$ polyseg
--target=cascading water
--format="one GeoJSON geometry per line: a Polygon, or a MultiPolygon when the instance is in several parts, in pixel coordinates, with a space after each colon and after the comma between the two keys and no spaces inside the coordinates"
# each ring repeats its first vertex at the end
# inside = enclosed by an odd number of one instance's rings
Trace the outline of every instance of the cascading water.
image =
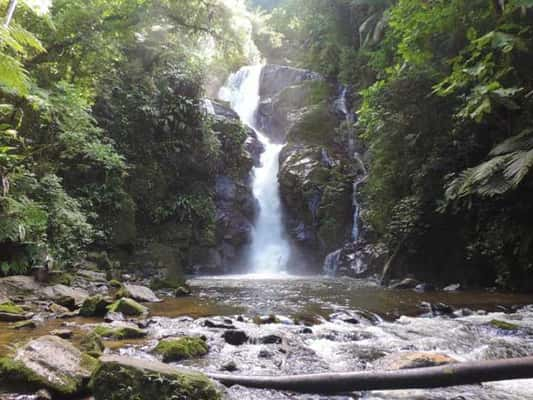
{"type": "Polygon", "coordinates": [[[263,134],[256,129],[256,111],[260,102],[259,90],[262,65],[256,65],[242,68],[237,72],[229,77],[225,86],[220,91],[219,96],[222,100],[229,101],[233,109],[240,117],[242,121],[253,129],[264,146],[265,150],[261,157],[261,166],[254,168],[253,192],[259,204],[260,209],[247,258],[247,264],[250,272],[262,274],[276,274],[284,271],[288,261],[290,250],[288,242],[284,237],[279,189],[277,178],[279,166],[279,153],[284,145],[273,143],[263,134]]]}
{"type": "MultiPolygon", "coordinates": [[[[352,199],[353,211],[353,218],[351,236],[351,240],[355,243],[359,238],[360,231],[359,227],[360,205],[357,198],[357,194],[358,186],[366,180],[368,176],[368,172],[360,154],[356,149],[355,143],[355,139],[353,135],[353,125],[355,121],[355,114],[349,111],[347,97],[349,89],[345,87],[335,102],[334,106],[338,111],[344,115],[347,127],[350,133],[348,146],[349,152],[353,155],[353,159],[358,162],[361,173],[357,175],[353,183],[353,195],[352,199]]],[[[339,249],[326,256],[323,267],[324,273],[329,276],[335,276],[339,267],[339,263],[342,253],[342,249],[339,249]]],[[[354,259],[352,268],[357,272],[361,272],[365,269],[361,259],[354,259]]]]}

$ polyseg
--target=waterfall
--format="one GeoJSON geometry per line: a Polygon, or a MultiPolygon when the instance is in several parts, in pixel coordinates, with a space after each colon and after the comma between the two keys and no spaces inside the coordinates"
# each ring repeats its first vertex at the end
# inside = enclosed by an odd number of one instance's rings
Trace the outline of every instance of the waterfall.
{"type": "Polygon", "coordinates": [[[260,208],[247,257],[247,263],[249,272],[265,274],[279,273],[285,270],[288,261],[290,250],[289,245],[284,235],[278,182],[277,178],[279,166],[279,153],[284,145],[273,143],[262,133],[256,129],[256,111],[260,101],[259,90],[262,65],[244,67],[229,77],[225,86],[219,91],[219,96],[222,100],[229,101],[234,111],[240,116],[241,120],[256,132],[259,140],[263,143],[265,150],[261,157],[261,165],[253,170],[254,175],[252,189],[260,208]]]}
{"type": "MultiPolygon", "coordinates": [[[[361,208],[357,198],[357,193],[358,187],[361,183],[365,182],[368,177],[368,172],[363,162],[361,154],[357,151],[353,129],[353,125],[356,120],[356,115],[349,110],[347,97],[348,93],[348,87],[343,87],[339,96],[334,103],[334,107],[338,112],[344,116],[349,134],[348,143],[348,151],[359,165],[360,171],[363,173],[357,175],[353,183],[353,189],[352,202],[353,210],[351,240],[354,244],[359,239],[360,231],[359,225],[360,213],[361,208]]],[[[334,276],[338,270],[343,248],[331,252],[326,256],[323,267],[324,273],[329,276],[334,276]]],[[[358,273],[364,271],[365,267],[361,259],[351,259],[352,269],[358,273]]]]}
{"type": "Polygon", "coordinates": [[[334,277],[335,276],[338,269],[338,266],[342,250],[343,249],[339,249],[327,255],[324,262],[323,269],[324,273],[328,276],[334,277]]]}

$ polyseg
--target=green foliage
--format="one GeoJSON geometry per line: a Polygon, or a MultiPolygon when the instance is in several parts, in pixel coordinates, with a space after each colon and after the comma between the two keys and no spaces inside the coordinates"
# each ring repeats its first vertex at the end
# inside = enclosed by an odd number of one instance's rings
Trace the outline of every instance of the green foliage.
{"type": "MultiPolygon", "coordinates": [[[[74,265],[87,248],[111,240],[122,246],[132,246],[139,231],[145,236],[156,235],[150,228],[171,221],[190,226],[192,235],[183,242],[213,243],[214,239],[214,205],[212,194],[214,175],[221,157],[222,144],[203,114],[201,103],[206,75],[224,74],[254,54],[245,22],[250,17],[240,2],[193,0],[174,2],[162,0],[99,0],[88,3],[82,0],[55,0],[46,15],[37,15],[21,1],[9,28],[0,28],[0,216],[0,258],[3,274],[26,272],[31,264],[40,263],[48,252],[61,265],[74,265]]],[[[235,146],[242,150],[242,131],[235,138],[235,146]]],[[[0,10],[4,11],[7,1],[0,0],[0,10]]]]}
{"type": "Polygon", "coordinates": [[[495,10],[489,2],[456,0],[424,2],[401,0],[390,9],[389,29],[381,47],[369,58],[387,72],[379,75],[382,79],[364,91],[359,122],[364,139],[372,153],[371,174],[364,191],[366,207],[363,217],[392,251],[401,243],[404,268],[423,277],[440,276],[444,279],[460,279],[491,283],[491,279],[506,287],[528,287],[530,268],[528,245],[530,233],[520,219],[529,208],[532,136],[530,92],[532,88],[529,76],[531,36],[529,12],[515,2],[506,2],[506,8],[495,10]],[[444,266],[457,263],[456,269],[444,271],[444,266]],[[435,263],[436,254],[443,254],[442,261],[435,263]],[[428,258],[437,265],[426,266],[428,258]]]}
{"type": "Polygon", "coordinates": [[[0,87],[7,91],[16,93],[22,95],[27,95],[29,92],[30,80],[21,60],[32,54],[41,53],[45,51],[40,41],[32,34],[19,25],[14,23],[7,27],[0,25],[0,87]]]}

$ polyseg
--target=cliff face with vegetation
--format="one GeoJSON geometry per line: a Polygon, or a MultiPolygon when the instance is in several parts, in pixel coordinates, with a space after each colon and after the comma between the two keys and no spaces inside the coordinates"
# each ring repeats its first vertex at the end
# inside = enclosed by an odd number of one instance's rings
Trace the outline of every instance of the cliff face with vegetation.
{"type": "MultiPolygon", "coordinates": [[[[265,7],[266,11],[250,14],[242,2],[191,0],[176,3],[159,0],[101,1],[92,2],[56,0],[44,17],[21,3],[8,27],[0,30],[0,269],[4,275],[24,272],[52,258],[58,267],[74,268],[87,252],[107,252],[115,259],[108,266],[161,267],[174,274],[196,270],[221,271],[233,263],[249,240],[256,207],[250,191],[249,174],[261,150],[255,139],[222,104],[205,108],[203,97],[214,94],[229,72],[257,59],[252,39],[270,63],[291,66],[266,68],[271,93],[263,93],[258,120],[274,139],[288,141],[281,158],[280,179],[282,197],[287,209],[287,230],[294,241],[318,266],[325,255],[341,247],[338,259],[344,273],[353,273],[353,260],[363,260],[372,272],[384,272],[385,281],[410,275],[426,280],[527,289],[532,285],[531,167],[532,163],[531,92],[532,5],[530,0],[495,1],[323,0],[250,1],[248,5],[265,7]],[[367,168],[371,175],[357,187],[356,202],[361,205],[358,241],[351,241],[354,183],[367,168]],[[338,101],[343,87],[349,92],[348,109],[339,113],[338,101]]],[[[0,11],[5,15],[9,1],[0,1],[0,11]]]]}
{"type": "MultiPolygon", "coordinates": [[[[247,30],[235,24],[235,18],[247,12],[244,7],[232,9],[224,1],[211,4],[194,0],[172,4],[162,1],[93,2],[56,0],[44,17],[23,4],[19,5],[9,27],[0,29],[0,175],[3,183],[0,198],[0,262],[2,274],[25,273],[32,266],[52,261],[58,268],[73,268],[88,252],[107,251],[113,260],[107,267],[126,267],[155,272],[153,268],[179,275],[196,267],[222,270],[237,257],[240,249],[249,239],[255,208],[249,185],[249,173],[259,154],[253,133],[243,127],[236,116],[223,105],[204,106],[204,87],[224,79],[230,71],[253,55],[247,45],[247,30]]],[[[0,12],[4,16],[8,2],[1,1],[0,12]]]]}
{"type": "MultiPolygon", "coordinates": [[[[488,2],[484,1],[351,1],[290,0],[280,3],[265,17],[270,28],[258,33],[256,39],[259,47],[270,60],[318,71],[327,81],[343,83],[351,88],[356,98],[352,109],[359,116],[352,127],[357,142],[368,150],[365,159],[371,175],[360,188],[362,237],[344,253],[364,253],[368,263],[378,266],[377,273],[386,265],[385,281],[410,275],[440,283],[458,281],[473,285],[496,285],[518,289],[530,288],[533,228],[527,216],[531,213],[531,85],[531,15],[531,1],[488,2]]],[[[324,145],[331,140],[325,127],[317,144],[324,145]]],[[[316,141],[312,128],[300,135],[316,141]]],[[[299,154],[305,158],[306,148],[299,154]]]]}

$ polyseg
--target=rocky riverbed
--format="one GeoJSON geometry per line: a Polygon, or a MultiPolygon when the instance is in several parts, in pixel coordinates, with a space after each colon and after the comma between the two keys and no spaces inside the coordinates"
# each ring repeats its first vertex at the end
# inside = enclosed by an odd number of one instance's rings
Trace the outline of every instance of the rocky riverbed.
{"type": "MultiPolygon", "coordinates": [[[[190,280],[191,296],[175,297],[187,290],[160,289],[154,292],[136,282],[119,283],[106,281],[102,275],[82,271],[70,286],[60,284],[44,285],[33,282],[30,277],[13,277],[0,280],[4,306],[10,303],[11,310],[0,324],[0,355],[22,362],[25,366],[46,380],[31,381],[32,385],[13,386],[4,364],[0,363],[1,388],[5,392],[31,389],[29,395],[3,394],[4,399],[38,399],[34,392],[44,386],[52,394],[66,394],[81,398],[91,393],[86,388],[100,358],[102,366],[94,380],[110,383],[116,364],[134,372],[173,367],[193,371],[259,375],[287,375],[318,372],[396,369],[473,360],[485,360],[533,355],[533,309],[530,296],[477,291],[419,293],[411,290],[383,289],[370,282],[344,278],[273,276],[247,276],[200,278],[190,280]],[[138,299],[133,308],[112,301],[126,294],[138,299]],[[5,321],[8,314],[20,315],[20,321],[5,321]],[[49,383],[56,374],[61,385],[49,383]],[[72,308],[57,304],[59,300],[72,308]],[[99,311],[99,300],[105,306],[99,311]]],[[[233,387],[222,391],[228,399],[470,399],[524,399],[533,397],[533,381],[524,380],[445,389],[358,393],[341,396],[298,395],[280,392],[233,387]]],[[[95,393],[97,399],[107,398],[101,390],[95,393]]],[[[200,389],[209,392],[211,387],[198,383],[200,389]]],[[[108,396],[119,390],[110,386],[108,396]]]]}

